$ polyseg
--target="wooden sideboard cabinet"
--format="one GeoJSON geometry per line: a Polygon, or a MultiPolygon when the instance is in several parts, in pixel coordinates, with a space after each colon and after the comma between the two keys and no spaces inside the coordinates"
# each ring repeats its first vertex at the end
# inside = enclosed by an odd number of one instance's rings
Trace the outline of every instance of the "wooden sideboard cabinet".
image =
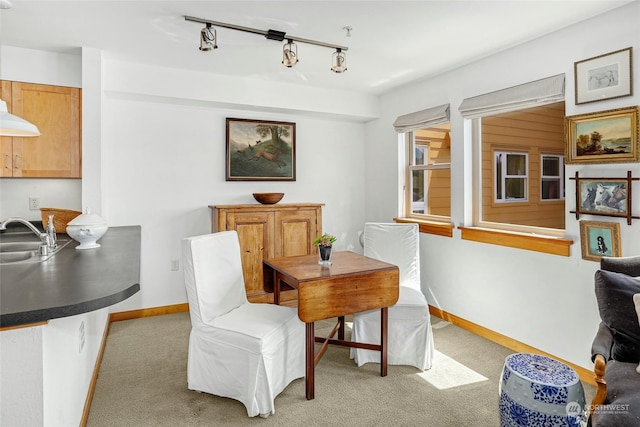
{"type": "Polygon", "coordinates": [[[77,88],[45,85],[0,80],[0,98],[6,101],[10,112],[37,125],[42,135],[35,137],[0,137],[0,156],[2,160],[1,177],[50,178],[81,178],[81,89],[77,88]]]}
{"type": "MultiPolygon", "coordinates": [[[[273,303],[273,294],[265,291],[263,285],[263,259],[284,256],[306,255],[317,253],[317,247],[312,243],[322,230],[322,204],[299,204],[247,205],[215,205],[209,206],[212,210],[212,231],[236,230],[239,237],[246,291],[249,302],[273,303]]],[[[289,289],[281,292],[281,301],[284,305],[297,302],[297,290],[289,289]]]]}

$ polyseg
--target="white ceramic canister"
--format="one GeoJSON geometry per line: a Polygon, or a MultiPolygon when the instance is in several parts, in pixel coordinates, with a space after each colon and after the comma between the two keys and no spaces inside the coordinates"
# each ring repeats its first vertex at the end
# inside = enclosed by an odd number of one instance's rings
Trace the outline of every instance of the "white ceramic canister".
{"type": "Polygon", "coordinates": [[[96,214],[91,214],[89,209],[87,209],[84,214],[79,215],[67,224],[66,234],[81,244],[75,248],[79,250],[97,248],[101,246],[97,242],[106,232],[108,228],[106,221],[100,216],[96,214]]]}

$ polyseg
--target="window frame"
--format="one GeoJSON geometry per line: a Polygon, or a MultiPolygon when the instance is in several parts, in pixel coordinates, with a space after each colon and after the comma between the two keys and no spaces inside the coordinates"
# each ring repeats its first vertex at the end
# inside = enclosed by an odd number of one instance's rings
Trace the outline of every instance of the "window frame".
{"type": "Polygon", "coordinates": [[[529,160],[529,153],[525,151],[505,150],[499,149],[501,150],[492,149],[493,159],[493,178],[493,203],[499,204],[508,203],[525,203],[529,202],[529,195],[528,186],[530,181],[529,173],[530,169],[529,160]],[[510,155],[524,156],[525,172],[524,174],[509,175],[508,170],[508,159],[500,162],[503,166],[500,171],[502,175],[498,178],[497,161],[498,156],[505,154],[505,158],[510,155]],[[507,198],[507,179],[524,179],[524,197],[520,198],[507,198]],[[498,189],[496,186],[499,179],[500,183],[500,190],[502,197],[498,198],[498,189]]]}
{"type": "MultiPolygon", "coordinates": [[[[472,203],[471,207],[472,211],[472,222],[470,227],[461,227],[466,230],[468,236],[471,228],[480,228],[485,229],[490,233],[493,231],[501,233],[506,232],[529,235],[539,235],[543,237],[547,236],[553,238],[564,238],[566,234],[566,229],[561,229],[505,223],[496,222],[483,220],[482,189],[482,118],[485,116],[480,116],[467,119],[470,123],[469,129],[470,133],[472,152],[472,203]]],[[[495,177],[492,172],[491,178],[495,183],[495,177]]],[[[492,155],[495,151],[495,147],[491,149],[492,155]]],[[[478,240],[487,243],[491,243],[490,241],[478,240]]],[[[504,145],[501,149],[505,149],[504,145]]]]}
{"type": "MultiPolygon", "coordinates": [[[[404,146],[405,162],[404,167],[405,171],[404,178],[405,183],[403,188],[404,206],[403,217],[427,221],[431,221],[441,223],[450,223],[451,216],[438,215],[423,213],[415,213],[413,210],[413,171],[451,170],[451,162],[433,163],[428,162],[429,158],[428,154],[429,144],[418,144],[418,139],[416,136],[416,131],[412,130],[404,133],[404,146]],[[426,146],[424,160],[424,164],[417,165],[415,153],[418,145],[426,146]]],[[[425,185],[424,194],[424,198],[425,208],[428,208],[427,202],[428,198],[427,194],[428,185],[425,185]]],[[[449,197],[451,201],[451,187],[449,184],[449,197]]],[[[437,126],[435,124],[422,129],[426,129],[437,126]]],[[[449,122],[437,123],[441,125],[449,122]]]]}
{"type": "Polygon", "coordinates": [[[542,152],[540,155],[540,202],[546,203],[549,202],[553,202],[566,201],[565,175],[564,156],[559,154],[542,152]],[[543,188],[544,179],[558,179],[560,184],[559,191],[560,197],[556,198],[543,198],[544,191],[543,188]],[[544,175],[544,157],[554,157],[558,159],[559,171],[559,176],[549,175],[544,175]]]}

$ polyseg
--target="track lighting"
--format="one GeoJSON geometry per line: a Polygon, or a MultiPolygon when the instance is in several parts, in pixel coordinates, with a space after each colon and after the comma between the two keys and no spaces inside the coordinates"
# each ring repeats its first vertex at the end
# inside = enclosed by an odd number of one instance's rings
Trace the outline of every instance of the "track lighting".
{"type": "MultiPolygon", "coordinates": [[[[288,35],[284,32],[272,29],[266,30],[262,30],[198,18],[189,16],[185,16],[185,20],[195,22],[206,24],[206,27],[201,30],[200,35],[200,51],[207,51],[218,48],[216,31],[212,26],[220,27],[261,35],[269,40],[282,41],[286,39],[288,41],[283,46],[283,55],[282,64],[289,68],[295,66],[298,62],[297,45],[293,42],[312,44],[337,50],[333,53],[332,70],[337,73],[342,73],[346,71],[346,53],[348,47],[326,43],[318,41],[288,35]]],[[[351,27],[346,34],[350,35],[351,27]]]]}
{"type": "Polygon", "coordinates": [[[217,43],[217,34],[216,30],[211,28],[211,24],[207,23],[205,28],[202,29],[200,33],[200,45],[199,50],[203,51],[207,51],[218,48],[217,43]]]}
{"type": "Polygon", "coordinates": [[[283,46],[283,60],[282,62],[285,66],[290,68],[296,65],[298,61],[297,48],[296,44],[291,41],[293,40],[288,40],[288,43],[283,46]]]}
{"type": "Polygon", "coordinates": [[[346,63],[346,55],[341,48],[337,48],[332,57],[333,57],[331,70],[336,73],[342,73],[347,70],[346,63]]]}

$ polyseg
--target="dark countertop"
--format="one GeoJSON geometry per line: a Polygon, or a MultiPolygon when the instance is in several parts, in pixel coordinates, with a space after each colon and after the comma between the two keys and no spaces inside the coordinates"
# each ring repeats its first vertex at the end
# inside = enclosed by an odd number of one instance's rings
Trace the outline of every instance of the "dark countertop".
{"type": "Polygon", "coordinates": [[[85,313],[113,305],[128,298],[140,290],[140,270],[141,226],[124,226],[122,227],[110,227],[106,233],[98,242],[102,246],[94,249],[76,250],[78,242],[72,241],[50,258],[43,262],[4,264],[0,266],[0,327],[17,326],[85,313]]]}

